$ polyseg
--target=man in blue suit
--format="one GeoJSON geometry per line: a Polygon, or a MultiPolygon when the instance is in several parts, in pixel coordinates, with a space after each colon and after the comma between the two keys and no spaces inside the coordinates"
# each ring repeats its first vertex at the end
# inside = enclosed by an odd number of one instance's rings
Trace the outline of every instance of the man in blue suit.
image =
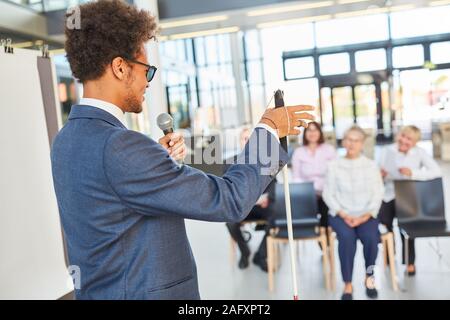
{"type": "Polygon", "coordinates": [[[83,85],[83,98],[79,104],[72,107],[68,121],[55,139],[51,154],[54,185],[67,246],[70,264],[80,267],[81,285],[75,292],[76,299],[199,299],[196,267],[185,229],[185,218],[209,221],[237,222],[245,218],[261,194],[287,160],[287,155],[279,145],[278,138],[300,132],[294,127],[307,126],[303,120],[312,118],[306,111],[313,109],[307,105],[268,110],[250,138],[249,142],[238,158],[238,164],[231,166],[223,177],[208,175],[188,166],[179,166],[174,160],[185,155],[183,139],[177,134],[168,134],[158,143],[139,133],[125,128],[124,112],[141,113],[145,90],[157,69],[149,65],[144,46],[154,35],[156,28],[155,18],[119,0],[101,0],[80,6],[81,18],[81,29],[66,29],[66,52],[73,74],[83,85]]]}

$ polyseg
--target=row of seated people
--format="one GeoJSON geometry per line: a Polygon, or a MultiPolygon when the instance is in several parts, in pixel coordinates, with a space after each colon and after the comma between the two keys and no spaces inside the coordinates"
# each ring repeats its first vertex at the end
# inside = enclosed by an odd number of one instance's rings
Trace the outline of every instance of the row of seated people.
{"type": "MultiPolygon", "coordinates": [[[[433,158],[428,155],[425,150],[417,146],[421,136],[420,130],[414,126],[405,126],[399,132],[395,143],[384,148],[378,163],[366,157],[362,154],[366,135],[363,129],[354,125],[345,132],[342,144],[346,151],[345,156],[339,158],[334,147],[325,143],[320,123],[311,122],[303,134],[303,145],[294,151],[291,161],[292,167],[292,178],[294,182],[313,182],[316,194],[321,226],[326,227],[330,226],[338,237],[338,249],[344,286],[342,299],[347,300],[352,299],[353,288],[352,283],[353,267],[357,241],[358,239],[363,243],[366,274],[365,286],[367,295],[372,298],[377,297],[377,291],[373,284],[373,271],[378,252],[378,243],[380,242],[379,223],[383,224],[389,231],[393,231],[393,223],[395,216],[395,194],[393,181],[400,179],[430,180],[441,176],[440,168],[433,158]]],[[[274,214],[271,210],[274,199],[275,182],[272,182],[245,220],[268,220],[274,214]]],[[[239,268],[246,268],[249,263],[250,251],[239,224],[230,224],[226,225],[242,254],[238,264],[239,268]]],[[[268,233],[268,229],[252,261],[267,272],[266,251],[266,238],[268,233]]],[[[415,274],[415,254],[414,239],[409,239],[409,253],[407,271],[411,277],[415,274]]],[[[249,135],[249,130],[244,130],[241,136],[241,143],[244,144],[249,135]]],[[[403,251],[405,244],[402,236],[403,251]]]]}

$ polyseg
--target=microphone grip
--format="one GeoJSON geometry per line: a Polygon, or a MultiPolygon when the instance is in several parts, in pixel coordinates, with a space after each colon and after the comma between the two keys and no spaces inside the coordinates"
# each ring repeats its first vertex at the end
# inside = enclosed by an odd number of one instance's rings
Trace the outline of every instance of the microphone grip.
{"type": "Polygon", "coordinates": [[[164,130],[163,131],[164,135],[166,135],[170,133],[171,133],[175,132],[173,130],[173,128],[169,128],[164,130]]]}

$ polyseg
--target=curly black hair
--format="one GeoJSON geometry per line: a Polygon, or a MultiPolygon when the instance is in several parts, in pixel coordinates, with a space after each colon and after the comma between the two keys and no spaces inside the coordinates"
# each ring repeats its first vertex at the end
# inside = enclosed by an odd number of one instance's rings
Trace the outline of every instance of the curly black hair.
{"type": "Polygon", "coordinates": [[[93,2],[89,2],[79,6],[81,28],[73,28],[67,23],[67,19],[73,18],[68,12],[66,16],[65,32],[66,38],[65,47],[66,55],[74,77],[82,83],[89,80],[95,80],[103,75],[107,66],[116,57],[122,57],[135,58],[143,43],[155,38],[158,29],[155,17],[148,12],[137,8],[121,0],[100,0],[93,2]]]}

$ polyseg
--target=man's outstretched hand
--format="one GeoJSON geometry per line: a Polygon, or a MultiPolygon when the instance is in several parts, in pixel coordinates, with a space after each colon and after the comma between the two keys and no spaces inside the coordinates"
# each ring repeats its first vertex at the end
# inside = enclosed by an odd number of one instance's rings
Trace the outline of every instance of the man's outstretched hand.
{"type": "Polygon", "coordinates": [[[315,107],[307,105],[299,105],[297,106],[289,106],[277,108],[271,108],[266,110],[261,119],[260,122],[269,126],[277,131],[279,138],[285,137],[289,135],[297,135],[301,132],[296,128],[302,126],[306,128],[308,125],[305,120],[315,120],[314,116],[306,111],[313,111],[315,107]]]}

